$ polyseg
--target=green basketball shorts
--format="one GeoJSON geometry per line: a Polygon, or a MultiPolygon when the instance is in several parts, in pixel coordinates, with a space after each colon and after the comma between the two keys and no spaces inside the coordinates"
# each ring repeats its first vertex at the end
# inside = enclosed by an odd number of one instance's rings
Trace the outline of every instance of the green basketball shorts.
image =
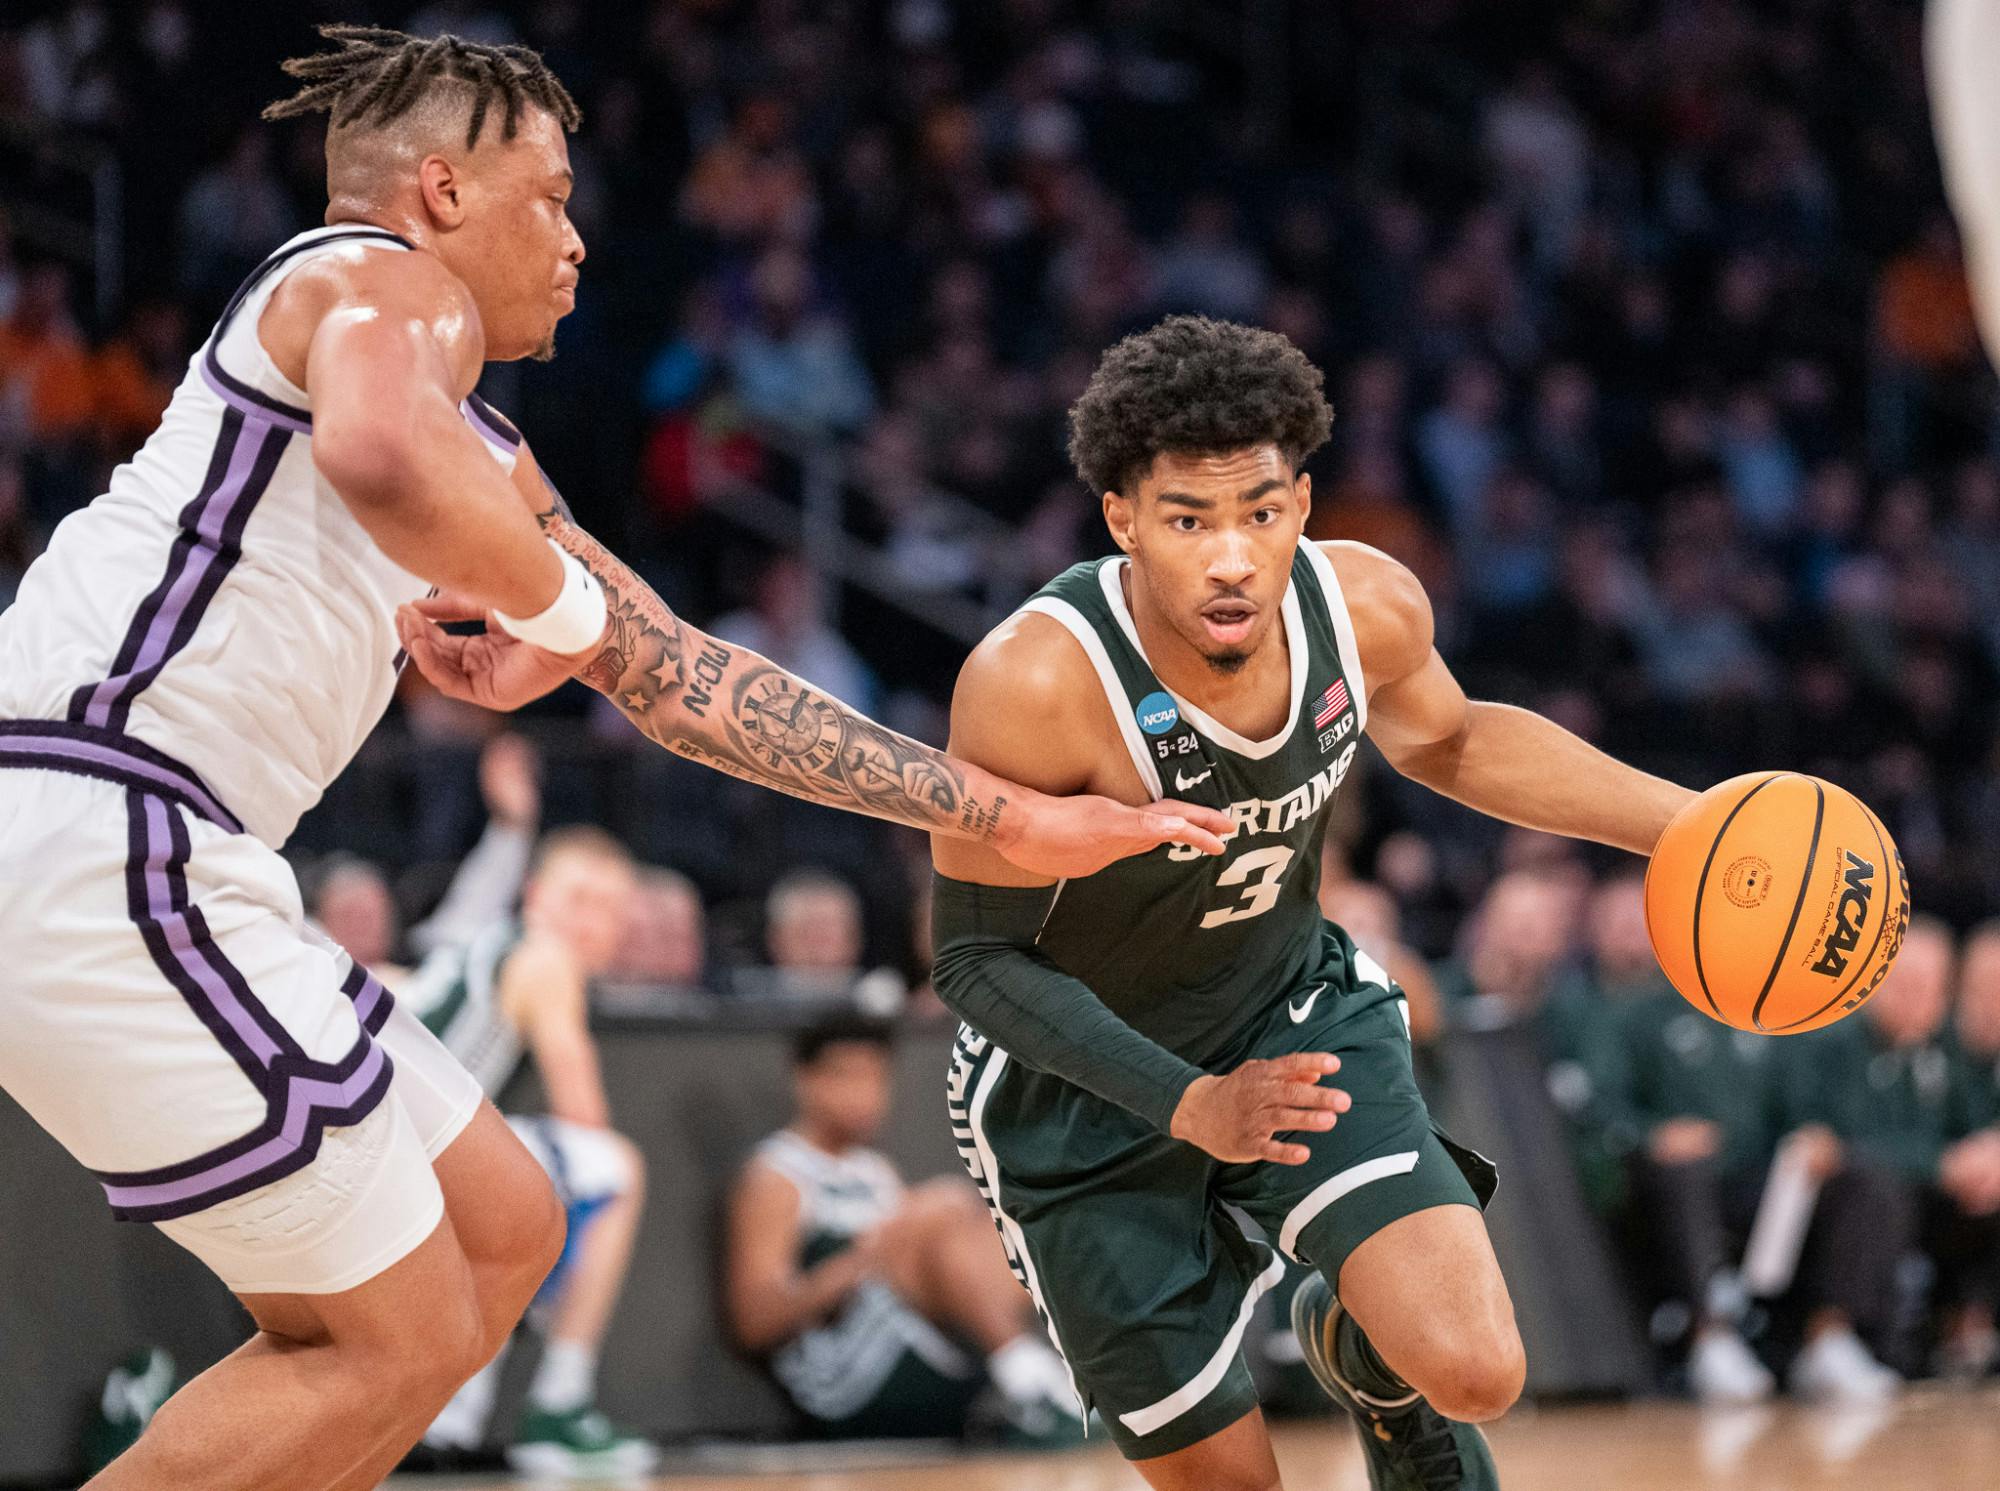
{"type": "Polygon", "coordinates": [[[1437,1132],[1413,1077],[1406,1003],[1365,954],[1352,974],[1336,961],[1337,978],[1309,983],[1269,1006],[1208,1069],[1223,1074],[1245,1060],[1305,1051],[1333,1051],[1343,1066],[1327,1083],[1349,1092],[1354,1104],[1330,1132],[1289,1136],[1311,1147],[1306,1165],[1225,1164],[1078,1087],[1022,1065],[968,1028],[962,1028],[949,1073],[949,1108],[960,1154],[993,1212],[1014,1271],[1036,1302],[1086,1404],[1097,1409],[1124,1455],[1137,1460],[1174,1452],[1225,1428],[1256,1404],[1240,1344],[1256,1303],[1283,1275],[1286,1257],[1310,1264],[1337,1286],[1340,1267],[1360,1242],[1399,1217],[1443,1204],[1483,1205],[1492,1188],[1492,1167],[1437,1132]],[[1278,1247],[1248,1237],[1230,1208],[1246,1214],[1278,1247]]]}

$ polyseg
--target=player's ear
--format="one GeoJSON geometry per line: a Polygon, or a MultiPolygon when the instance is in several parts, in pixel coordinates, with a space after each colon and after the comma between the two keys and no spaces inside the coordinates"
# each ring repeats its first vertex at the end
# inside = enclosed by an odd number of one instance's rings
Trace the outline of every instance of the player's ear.
{"type": "Polygon", "coordinates": [[[1132,532],[1136,515],[1136,500],[1108,489],[1102,496],[1102,509],[1107,526],[1115,543],[1123,552],[1130,554],[1135,551],[1136,543],[1132,532]]]}
{"type": "Polygon", "coordinates": [[[418,167],[419,187],[426,211],[434,223],[446,231],[456,229],[464,221],[466,210],[463,194],[464,179],[450,161],[437,153],[425,157],[418,167]]]}
{"type": "Polygon", "coordinates": [[[1302,528],[1310,516],[1312,505],[1312,485],[1310,475],[1302,471],[1296,475],[1294,482],[1294,490],[1298,500],[1302,528]]]}

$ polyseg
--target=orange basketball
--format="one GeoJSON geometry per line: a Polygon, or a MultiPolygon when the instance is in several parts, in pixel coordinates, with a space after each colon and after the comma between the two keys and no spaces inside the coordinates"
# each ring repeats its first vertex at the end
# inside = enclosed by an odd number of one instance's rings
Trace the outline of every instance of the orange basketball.
{"type": "Polygon", "coordinates": [[[1896,846],[1879,819],[1851,793],[1822,779],[1790,772],[1757,772],[1734,778],[1709,789],[1673,819],[1654,851],[1646,877],[1646,915],[1653,947],[1670,981],[1697,1009],[1742,1030],[1776,1034],[1801,1032],[1829,1025],[1856,1009],[1878,988],[1900,948],[1910,913],[1906,874],[1896,846]]]}

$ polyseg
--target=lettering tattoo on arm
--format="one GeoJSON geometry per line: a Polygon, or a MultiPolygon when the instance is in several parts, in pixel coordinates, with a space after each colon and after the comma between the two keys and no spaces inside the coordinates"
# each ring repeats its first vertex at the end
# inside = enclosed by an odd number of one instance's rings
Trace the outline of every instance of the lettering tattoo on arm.
{"type": "Polygon", "coordinates": [[[603,646],[574,675],[612,701],[648,738],[690,760],[799,798],[931,830],[942,829],[989,841],[997,835],[1009,802],[999,793],[984,801],[971,795],[961,766],[942,753],[887,729],[765,660],[687,627],[643,581],[553,505],[537,516],[544,531],[595,575],[605,591],[610,626],[603,646]]]}

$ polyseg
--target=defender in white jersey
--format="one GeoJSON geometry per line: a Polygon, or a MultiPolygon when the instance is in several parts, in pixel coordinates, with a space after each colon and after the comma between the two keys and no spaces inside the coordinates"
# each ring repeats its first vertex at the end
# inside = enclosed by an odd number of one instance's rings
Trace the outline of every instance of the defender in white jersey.
{"type": "MultiPolygon", "coordinates": [[[[398,995],[495,1100],[531,1057],[545,1095],[546,1113],[508,1115],[508,1123],[550,1178],[569,1218],[568,1239],[562,1260],[542,1290],[535,1313],[545,1344],[522,1416],[507,1439],[507,1459],[522,1472],[565,1476],[643,1473],[657,1463],[657,1451],[640,1437],[617,1430],[595,1408],[596,1364],[626,1277],[644,1206],[644,1161],[634,1144],[614,1130],[588,1015],[587,981],[610,966],[625,931],[637,884],[630,856],[617,840],[593,827],[552,830],[538,845],[517,916],[496,922],[462,945],[438,948],[397,987],[398,995]]],[[[425,1444],[438,1451],[475,1451],[486,1443],[504,1352],[465,1385],[426,1433],[425,1444]]]]}
{"type": "Polygon", "coordinates": [[[342,952],[309,934],[279,846],[382,713],[407,639],[450,690],[502,705],[583,670],[663,744],[811,799],[997,844],[1024,862],[1075,873],[1173,838],[1220,849],[1206,810],[1135,811],[1103,800],[1058,804],[883,730],[763,663],[683,628],[631,573],[570,526],[518,433],[473,394],[485,361],[549,355],[585,252],[566,214],[575,105],[532,51],[331,26],[337,50],[286,64],[305,86],[271,115],[329,110],[327,227],[287,243],[250,277],[194,360],[159,429],[102,498],[64,523],[0,623],[0,937],[11,955],[0,983],[0,1083],[100,1179],[117,1216],[157,1222],[234,1288],[260,1327],[253,1341],[182,1390],[93,1488],[371,1491],[459,1386],[504,1340],[559,1252],[563,1217],[540,1170],[448,1055],[342,952]],[[445,638],[407,606],[436,586],[495,627],[487,637],[445,638]],[[748,713],[723,718],[755,684],[748,713]]]}

